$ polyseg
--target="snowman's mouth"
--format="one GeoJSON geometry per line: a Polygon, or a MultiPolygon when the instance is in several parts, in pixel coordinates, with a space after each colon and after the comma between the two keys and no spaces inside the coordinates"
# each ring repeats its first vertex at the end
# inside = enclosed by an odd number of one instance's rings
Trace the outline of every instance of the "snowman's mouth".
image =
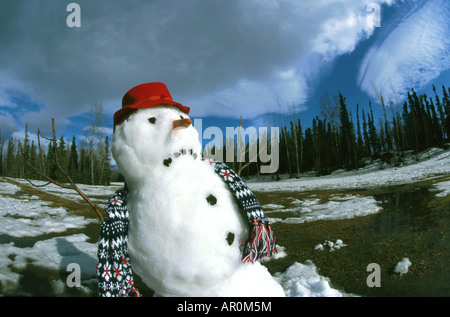
{"type": "Polygon", "coordinates": [[[185,150],[187,149],[181,149],[178,151],[171,155],[172,156],[168,158],[163,160],[163,164],[168,167],[170,166],[170,165],[173,161],[173,159],[176,159],[182,156],[189,155],[195,160],[196,158],[197,160],[198,154],[196,153],[191,149],[185,150]]]}

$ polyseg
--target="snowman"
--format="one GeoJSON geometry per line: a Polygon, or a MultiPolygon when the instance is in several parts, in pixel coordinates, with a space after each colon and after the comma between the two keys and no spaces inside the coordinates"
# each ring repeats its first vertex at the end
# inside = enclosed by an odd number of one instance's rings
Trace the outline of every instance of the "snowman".
{"type": "Polygon", "coordinates": [[[189,118],[189,108],[174,101],[163,83],[148,83],[134,87],[126,93],[122,101],[122,108],[115,113],[112,152],[121,173],[125,179],[126,187],[111,196],[105,209],[107,216],[102,224],[99,243],[97,272],[100,296],[140,296],[139,290],[134,287],[133,274],[139,275],[143,282],[161,296],[284,296],[284,291],[267,270],[257,261],[276,252],[275,237],[269,223],[256,199],[240,177],[225,164],[201,158],[201,146],[198,133],[189,118]]]}

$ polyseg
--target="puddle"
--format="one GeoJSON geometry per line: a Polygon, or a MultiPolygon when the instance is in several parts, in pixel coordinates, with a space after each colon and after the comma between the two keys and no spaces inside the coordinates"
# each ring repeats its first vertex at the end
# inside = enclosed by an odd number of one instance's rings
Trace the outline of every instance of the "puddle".
{"type": "MultiPolygon", "coordinates": [[[[306,192],[282,192],[256,195],[262,205],[269,204],[274,207],[267,210],[267,216],[281,217],[284,221],[277,221],[274,226],[278,244],[286,247],[287,257],[285,266],[292,261],[304,262],[309,259],[313,261],[325,276],[329,277],[334,286],[347,292],[364,296],[450,296],[450,239],[449,227],[450,221],[450,206],[448,196],[442,198],[432,185],[416,185],[413,184],[376,189],[376,190],[306,192]],[[295,218],[305,210],[320,206],[339,208],[339,204],[353,197],[365,198],[372,197],[381,208],[378,212],[349,219],[321,220],[294,224],[289,219],[295,218]],[[366,281],[368,274],[366,268],[369,263],[379,263],[382,269],[381,288],[368,288],[366,281]],[[341,239],[349,246],[332,253],[314,250],[314,246],[328,239],[341,239]],[[412,261],[409,272],[401,276],[394,273],[394,266],[406,256],[412,261]]],[[[282,269],[283,265],[269,264],[275,266],[275,271],[282,269]]],[[[365,205],[356,204],[352,207],[358,208],[365,205]]]]}

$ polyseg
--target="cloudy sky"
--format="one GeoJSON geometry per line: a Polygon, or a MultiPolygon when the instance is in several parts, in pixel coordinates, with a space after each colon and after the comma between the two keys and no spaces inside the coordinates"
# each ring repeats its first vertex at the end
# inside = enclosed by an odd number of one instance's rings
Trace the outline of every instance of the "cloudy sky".
{"type": "Polygon", "coordinates": [[[355,109],[357,101],[365,108],[369,100],[376,101],[372,82],[385,93],[403,92],[412,87],[419,91],[429,90],[431,83],[449,86],[450,80],[450,2],[446,0],[313,0],[309,1],[291,0],[139,0],[123,1],[101,0],[77,0],[81,10],[81,26],[70,28],[66,23],[68,1],[32,0],[1,0],[0,5],[0,128],[3,138],[22,135],[25,122],[32,133],[39,128],[48,134],[52,116],[56,121],[58,133],[70,139],[72,135],[82,135],[88,109],[95,103],[102,104],[106,115],[105,130],[112,131],[112,116],[121,106],[121,99],[127,90],[143,82],[162,81],[167,85],[174,99],[191,108],[191,117],[209,119],[213,124],[236,122],[241,114],[248,124],[260,125],[269,113],[278,113],[277,100],[285,109],[294,107],[306,125],[320,112],[319,97],[327,90],[332,96],[340,90],[347,99],[350,109],[355,109]],[[376,26],[376,4],[380,7],[381,26],[376,26]]]}

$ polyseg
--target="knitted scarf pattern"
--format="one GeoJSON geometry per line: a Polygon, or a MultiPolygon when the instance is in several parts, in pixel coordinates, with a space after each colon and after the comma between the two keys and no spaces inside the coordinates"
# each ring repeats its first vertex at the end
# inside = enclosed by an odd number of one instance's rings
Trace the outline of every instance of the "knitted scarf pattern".
{"type": "MultiPolygon", "coordinates": [[[[128,251],[128,231],[129,217],[126,200],[128,192],[124,189],[120,189],[109,197],[109,200],[105,208],[106,216],[101,226],[98,247],[97,275],[99,296],[106,297],[140,297],[141,293],[134,285],[132,268],[128,251]]],[[[248,220],[249,236],[240,244],[241,258],[243,262],[254,262],[264,257],[268,257],[277,252],[275,236],[268,219],[265,215],[258,201],[245,183],[235,172],[222,162],[207,160],[217,174],[221,177],[235,197],[241,213],[248,220]]]]}
{"type": "Polygon", "coordinates": [[[106,297],[141,297],[140,292],[134,286],[133,275],[128,250],[128,232],[129,216],[126,201],[128,192],[124,189],[120,189],[110,196],[107,204],[105,208],[106,216],[100,228],[100,238],[98,243],[97,264],[97,275],[99,296],[106,297]]]}

